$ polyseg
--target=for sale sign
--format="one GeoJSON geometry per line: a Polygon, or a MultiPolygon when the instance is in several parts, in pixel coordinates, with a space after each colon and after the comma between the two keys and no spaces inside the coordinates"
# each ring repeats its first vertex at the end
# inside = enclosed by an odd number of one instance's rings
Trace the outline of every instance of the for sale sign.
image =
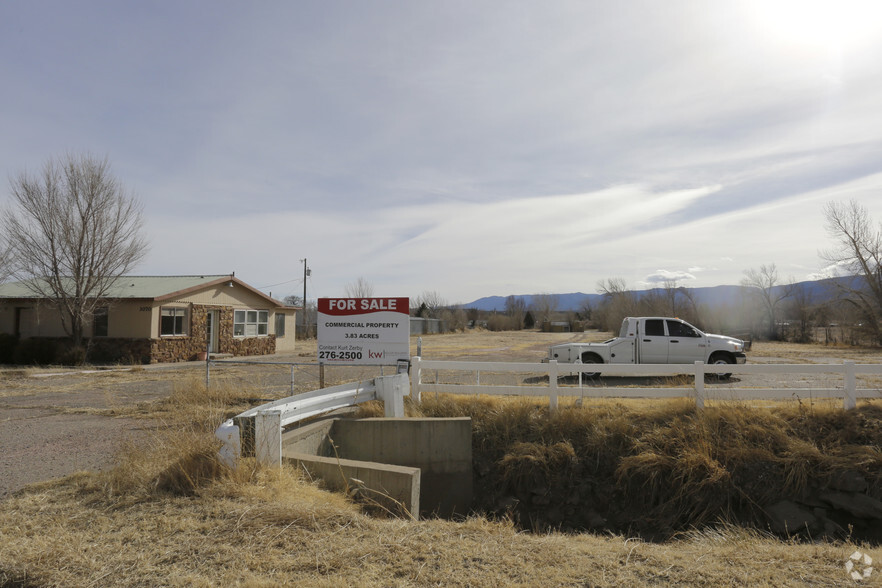
{"type": "Polygon", "coordinates": [[[394,365],[399,359],[409,359],[409,298],[319,298],[318,303],[318,358],[320,363],[394,365]]]}

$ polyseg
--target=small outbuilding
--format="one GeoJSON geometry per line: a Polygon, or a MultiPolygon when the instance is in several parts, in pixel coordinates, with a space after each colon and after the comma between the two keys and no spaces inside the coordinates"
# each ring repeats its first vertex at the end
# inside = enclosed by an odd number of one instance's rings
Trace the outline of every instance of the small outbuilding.
{"type": "MultiPolygon", "coordinates": [[[[197,276],[122,276],[117,279],[107,295],[99,303],[83,335],[90,340],[90,356],[112,361],[134,361],[146,363],[186,361],[196,359],[204,352],[236,356],[269,354],[294,350],[297,307],[288,306],[231,275],[201,275],[197,276]]],[[[23,282],[0,284],[0,333],[14,336],[17,340],[42,339],[67,340],[58,309],[49,299],[37,296],[23,282]]]]}

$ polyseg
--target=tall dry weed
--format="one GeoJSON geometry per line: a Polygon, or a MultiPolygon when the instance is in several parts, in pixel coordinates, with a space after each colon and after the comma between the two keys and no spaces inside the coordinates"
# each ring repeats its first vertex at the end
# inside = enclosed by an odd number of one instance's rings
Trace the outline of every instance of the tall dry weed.
{"type": "Polygon", "coordinates": [[[219,461],[218,454],[221,442],[213,435],[217,426],[226,419],[245,410],[261,399],[260,389],[223,381],[216,381],[208,388],[200,378],[194,377],[174,383],[172,394],[157,403],[154,415],[160,423],[149,435],[125,444],[119,454],[117,466],[100,475],[100,482],[108,496],[136,500],[166,495],[179,496],[193,496],[212,483],[241,478],[242,471],[230,469],[219,461]]]}
{"type": "Polygon", "coordinates": [[[473,443],[478,501],[485,513],[507,513],[515,503],[521,523],[533,528],[546,528],[575,515],[576,525],[614,516],[610,530],[666,535],[727,520],[758,524],[765,520],[764,507],[784,498],[798,496],[844,472],[853,471],[865,477],[874,488],[882,489],[882,414],[876,406],[862,406],[852,411],[818,406],[811,412],[789,404],[782,408],[753,407],[745,403],[726,403],[699,410],[688,399],[645,403],[621,401],[565,405],[552,412],[539,399],[441,396],[424,400],[421,408],[428,416],[471,416],[473,420],[473,443]],[[586,509],[598,511],[594,519],[578,519],[586,509]],[[541,525],[542,517],[550,517],[551,521],[541,525]]]}

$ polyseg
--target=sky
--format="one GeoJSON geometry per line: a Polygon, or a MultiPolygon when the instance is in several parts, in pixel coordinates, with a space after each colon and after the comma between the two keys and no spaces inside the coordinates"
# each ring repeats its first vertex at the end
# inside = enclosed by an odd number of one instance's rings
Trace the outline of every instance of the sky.
{"type": "Polygon", "coordinates": [[[112,172],[144,206],[144,237],[151,244],[136,275],[234,274],[277,298],[303,292],[304,258],[309,268],[307,298],[342,296],[360,277],[372,285],[376,296],[419,296],[432,292],[452,305],[491,295],[596,292],[599,281],[618,277],[637,290],[672,280],[688,288],[740,283],[746,270],[775,263],[782,281],[816,279],[830,272],[818,252],[834,244],[825,227],[823,207],[829,202],[855,200],[867,208],[875,224],[882,220],[882,4],[875,0],[683,1],[357,0],[156,1],[148,2],[11,0],[0,4],[0,205],[9,205],[11,177],[40,171],[49,159],[81,153],[108,160],[112,172]]]}

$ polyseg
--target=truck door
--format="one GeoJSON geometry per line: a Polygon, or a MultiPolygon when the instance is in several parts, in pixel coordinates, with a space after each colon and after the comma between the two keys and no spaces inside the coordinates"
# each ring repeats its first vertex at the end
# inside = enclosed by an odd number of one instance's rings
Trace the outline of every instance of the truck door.
{"type": "Polygon", "coordinates": [[[668,363],[675,364],[691,364],[697,361],[705,361],[705,339],[702,334],[690,325],[681,321],[668,319],[666,320],[668,332],[668,363]]]}
{"type": "Polygon", "coordinates": [[[667,363],[669,343],[665,331],[664,320],[660,319],[648,319],[644,321],[643,332],[638,333],[639,356],[641,364],[658,363],[667,363]]]}

